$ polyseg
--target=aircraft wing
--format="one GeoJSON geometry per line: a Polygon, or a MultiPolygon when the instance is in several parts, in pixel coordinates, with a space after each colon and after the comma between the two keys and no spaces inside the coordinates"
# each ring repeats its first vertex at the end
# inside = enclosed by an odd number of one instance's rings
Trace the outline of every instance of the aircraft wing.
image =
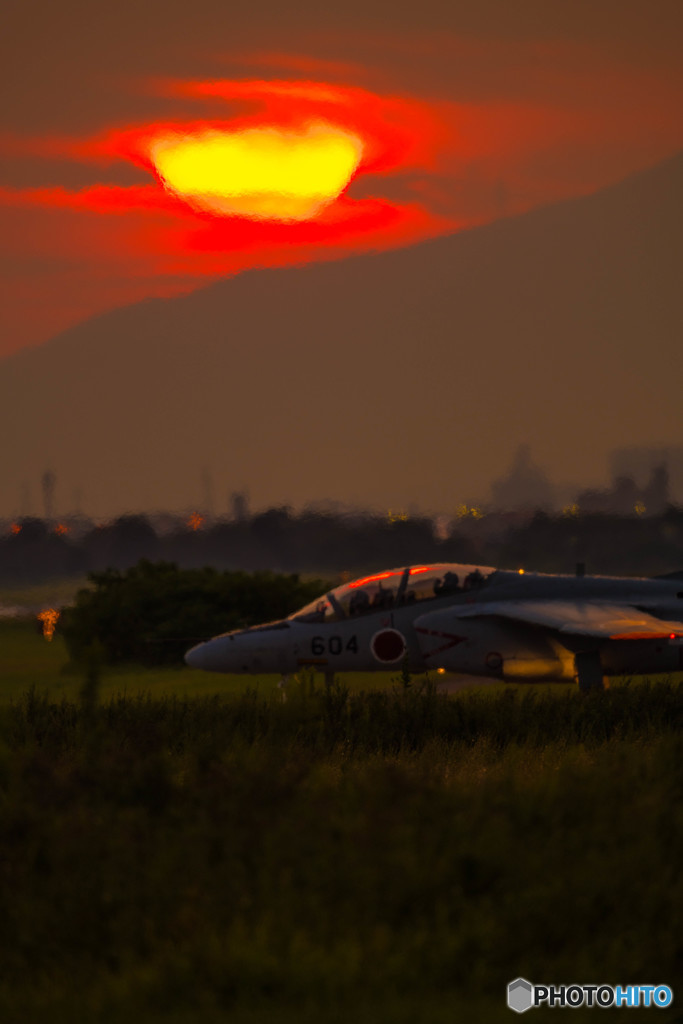
{"type": "Polygon", "coordinates": [[[683,637],[683,622],[661,620],[633,606],[625,605],[612,605],[594,602],[566,602],[554,601],[515,601],[485,602],[458,610],[458,617],[497,617],[519,622],[546,627],[564,633],[603,638],[628,640],[667,638],[672,636],[683,637]]]}

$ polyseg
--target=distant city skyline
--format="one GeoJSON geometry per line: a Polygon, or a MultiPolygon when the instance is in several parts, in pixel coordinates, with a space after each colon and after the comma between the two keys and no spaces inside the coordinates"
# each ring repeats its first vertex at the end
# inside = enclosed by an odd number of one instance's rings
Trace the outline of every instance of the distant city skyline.
{"type": "MultiPolygon", "coordinates": [[[[104,517],[109,519],[128,514],[187,517],[200,512],[199,522],[226,519],[242,521],[271,508],[290,507],[295,514],[308,510],[317,510],[336,514],[374,512],[395,520],[424,515],[459,517],[477,516],[490,512],[545,510],[555,512],[573,508],[587,512],[604,511],[638,514],[659,514],[667,504],[683,506],[683,448],[661,447],[616,450],[609,455],[610,475],[591,486],[554,480],[546,468],[535,462],[531,445],[520,445],[507,472],[501,479],[492,481],[488,492],[480,495],[465,495],[450,508],[430,509],[413,502],[407,507],[386,508],[362,503],[353,504],[320,495],[298,505],[277,501],[253,508],[248,490],[235,490],[228,481],[223,489],[206,468],[201,475],[202,493],[182,506],[174,509],[157,507],[139,508],[126,504],[104,517]],[[640,501],[639,496],[663,473],[662,490],[655,502],[640,501]],[[633,486],[626,492],[638,495],[631,501],[615,500],[621,479],[633,486]]],[[[103,518],[89,511],[81,489],[72,490],[72,502],[67,498],[60,500],[59,479],[48,467],[39,480],[42,498],[32,501],[33,490],[28,482],[22,483],[18,502],[10,518],[36,517],[51,521],[70,517],[103,518]]]]}

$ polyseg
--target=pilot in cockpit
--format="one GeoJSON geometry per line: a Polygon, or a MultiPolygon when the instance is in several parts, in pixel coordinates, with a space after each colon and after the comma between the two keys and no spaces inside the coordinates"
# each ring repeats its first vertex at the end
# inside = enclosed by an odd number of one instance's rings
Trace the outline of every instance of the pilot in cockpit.
{"type": "Polygon", "coordinates": [[[370,606],[370,600],[367,590],[356,590],[351,597],[349,604],[349,614],[353,616],[362,614],[369,610],[370,606]]]}
{"type": "Polygon", "coordinates": [[[392,607],[394,600],[394,592],[392,588],[383,588],[381,582],[380,582],[376,593],[372,601],[372,609],[374,610],[392,607]]]}
{"type": "Polygon", "coordinates": [[[459,582],[459,578],[457,574],[451,571],[447,571],[443,577],[434,581],[434,592],[435,596],[440,596],[458,591],[459,582]]]}
{"type": "Polygon", "coordinates": [[[471,589],[475,589],[483,583],[485,578],[481,572],[477,569],[475,569],[464,579],[464,589],[468,590],[471,589]]]}

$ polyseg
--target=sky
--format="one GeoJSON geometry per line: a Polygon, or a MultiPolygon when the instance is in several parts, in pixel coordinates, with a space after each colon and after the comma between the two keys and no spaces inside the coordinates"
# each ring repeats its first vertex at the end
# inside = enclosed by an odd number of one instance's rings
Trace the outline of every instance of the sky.
{"type": "MultiPolygon", "coordinates": [[[[11,0],[4,11],[0,69],[4,101],[0,115],[0,375],[15,357],[33,350],[39,355],[59,333],[152,297],[172,302],[228,278],[258,297],[262,358],[279,355],[276,313],[268,324],[272,269],[354,261],[379,253],[370,270],[381,293],[384,273],[417,274],[412,263],[392,264],[387,256],[432,240],[464,238],[555,204],[599,194],[673,157],[683,149],[683,9],[677,0],[428,0],[418,5],[369,0],[334,7],[301,0],[232,5],[214,0],[94,5],[74,0],[29,5],[11,0]]],[[[485,481],[500,477],[521,442],[558,461],[558,474],[598,484],[609,450],[623,444],[680,445],[681,415],[663,398],[635,429],[626,419],[643,377],[636,334],[620,370],[625,418],[613,419],[593,453],[588,431],[578,438],[571,458],[572,434],[549,433],[527,410],[497,421],[462,472],[468,494],[483,494],[485,481]]],[[[504,351],[506,324],[487,309],[480,344],[491,346],[491,364],[506,367],[497,383],[507,410],[506,388],[525,394],[531,366],[504,351]]],[[[50,462],[61,472],[58,443],[47,453],[37,439],[30,453],[17,446],[11,456],[13,494],[50,462]]],[[[255,456],[247,445],[240,466],[241,480],[266,502],[279,499],[263,482],[275,466],[247,471],[255,456]]],[[[353,491],[354,501],[410,502],[410,489],[371,488],[372,472],[353,491]]],[[[571,314],[577,337],[594,335],[589,283],[584,282],[581,303],[571,314]]],[[[585,259],[581,239],[572,237],[564,259],[568,292],[585,259]]],[[[333,486],[335,477],[303,480],[284,497],[299,502],[333,486]]],[[[414,471],[426,487],[439,468],[420,464],[421,441],[414,435],[414,471]]],[[[625,240],[618,231],[603,259],[619,263],[625,240]]],[[[550,379],[540,360],[532,387],[543,390],[550,379]]],[[[71,379],[87,378],[81,357],[67,368],[71,379]]],[[[139,487],[126,500],[151,505],[154,499],[139,487]]],[[[115,336],[93,320],[92,342],[115,336]]],[[[667,252],[666,211],[655,224],[667,252]]],[[[334,498],[345,499],[351,489],[341,476],[334,498]]],[[[647,303],[657,306],[656,284],[648,279],[647,303]]],[[[87,482],[93,464],[68,473],[87,482]]],[[[472,292],[486,296],[485,268],[472,292]]],[[[630,268],[627,287],[638,289],[638,271],[630,268]]],[[[159,484],[160,501],[180,500],[159,484]]],[[[217,431],[207,423],[196,447],[217,431]]],[[[251,358],[232,338],[236,359],[251,358]]],[[[36,435],[49,429],[36,413],[36,435]]],[[[534,318],[532,292],[523,316],[534,318]]],[[[101,496],[100,511],[112,507],[112,498],[101,496]]],[[[49,371],[38,359],[33,377],[49,371]]]]}
{"type": "Polygon", "coordinates": [[[290,264],[403,246],[600,188],[671,155],[683,146],[683,66],[680,61],[682,10],[677,2],[502,0],[396,6],[374,1],[337,7],[308,3],[229,5],[213,0],[192,3],[124,2],[98,6],[67,0],[58,4],[10,2],[3,24],[0,207],[3,270],[0,357],[46,339],[89,316],[150,296],[172,296],[249,267],[290,264]],[[279,219],[249,208],[220,210],[174,192],[150,156],[152,144],[213,131],[240,132],[271,126],[300,135],[310,123],[347,133],[361,152],[339,195],[303,220],[279,219]]]}

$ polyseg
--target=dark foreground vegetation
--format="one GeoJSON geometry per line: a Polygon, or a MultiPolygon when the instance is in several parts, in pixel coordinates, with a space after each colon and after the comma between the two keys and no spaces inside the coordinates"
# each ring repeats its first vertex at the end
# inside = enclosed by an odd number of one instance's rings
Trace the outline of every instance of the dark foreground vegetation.
{"type": "MultiPolygon", "coordinates": [[[[79,703],[52,703],[35,692],[1,712],[0,1019],[16,1021],[327,1022],[487,1022],[507,1019],[505,985],[519,974],[539,982],[677,983],[683,954],[683,684],[626,685],[593,695],[507,690],[497,694],[438,695],[429,685],[397,685],[393,691],[351,695],[339,686],[317,691],[310,677],[291,687],[284,703],[248,692],[236,699],[120,699],[97,705],[97,678],[90,676],[79,703]]],[[[672,1009],[651,1011],[659,1021],[681,1020],[677,991],[672,1009]]],[[[555,1020],[550,1011],[535,1011],[534,1021],[555,1020]]],[[[612,1011],[572,1011],[574,1021],[592,1014],[612,1011]]]]}
{"type": "Polygon", "coordinates": [[[115,569],[89,574],[89,587],[79,590],[74,605],[64,610],[59,626],[73,663],[82,663],[98,659],[108,664],[135,663],[146,666],[180,664],[187,648],[203,639],[231,630],[282,618],[302,607],[327,589],[327,585],[319,580],[304,582],[296,575],[280,575],[268,572],[219,572],[212,568],[182,570],[173,564],[143,561],[124,572],[115,569]]]}

